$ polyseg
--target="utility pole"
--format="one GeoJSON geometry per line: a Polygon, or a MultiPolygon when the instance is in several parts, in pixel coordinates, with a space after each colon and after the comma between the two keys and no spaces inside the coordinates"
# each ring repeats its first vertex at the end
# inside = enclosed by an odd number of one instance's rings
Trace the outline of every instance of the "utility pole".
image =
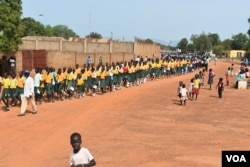
{"type": "Polygon", "coordinates": [[[109,32],[111,33],[111,40],[113,40],[113,32],[109,32]]]}

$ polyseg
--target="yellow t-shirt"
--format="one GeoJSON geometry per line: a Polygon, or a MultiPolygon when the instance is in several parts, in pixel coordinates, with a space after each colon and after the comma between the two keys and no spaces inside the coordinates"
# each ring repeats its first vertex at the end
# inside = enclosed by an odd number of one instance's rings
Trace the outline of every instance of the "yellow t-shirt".
{"type": "Polygon", "coordinates": [[[62,83],[64,81],[65,77],[63,73],[59,74],[57,74],[56,79],[58,83],[62,83]]]}
{"type": "Polygon", "coordinates": [[[8,78],[4,78],[3,81],[3,88],[8,89],[10,86],[10,79],[8,78]]]}
{"type": "Polygon", "coordinates": [[[10,88],[12,89],[16,89],[18,83],[16,78],[12,79],[11,77],[10,82],[10,88]]]}
{"type": "Polygon", "coordinates": [[[18,78],[18,85],[16,85],[20,88],[24,88],[24,85],[25,81],[24,77],[20,77],[22,78],[18,78]]]}
{"type": "Polygon", "coordinates": [[[87,73],[85,71],[82,75],[82,79],[85,80],[87,80],[87,73]]]}
{"type": "Polygon", "coordinates": [[[45,73],[41,74],[41,82],[40,87],[43,88],[45,87],[45,79],[46,75],[44,74],[45,73]]]}
{"type": "Polygon", "coordinates": [[[52,83],[52,74],[50,73],[48,74],[47,74],[45,82],[48,83],[52,83]]]}
{"type": "Polygon", "coordinates": [[[116,67],[113,71],[113,73],[117,75],[118,73],[118,69],[116,67]]]}
{"type": "Polygon", "coordinates": [[[161,67],[161,63],[157,63],[156,66],[157,69],[160,69],[161,67]]]}
{"type": "Polygon", "coordinates": [[[68,75],[67,73],[67,80],[69,81],[73,80],[74,76],[74,74],[73,73],[69,73],[68,75]]]}
{"type": "Polygon", "coordinates": [[[200,80],[201,79],[194,79],[193,83],[194,82],[193,88],[199,88],[200,80]]]}
{"type": "Polygon", "coordinates": [[[106,74],[104,73],[106,72],[102,72],[100,75],[101,80],[102,79],[105,79],[106,74]]]}
{"type": "Polygon", "coordinates": [[[77,81],[77,86],[79,86],[83,85],[84,82],[82,78],[78,78],[77,81]]]}
{"type": "Polygon", "coordinates": [[[77,68],[79,69],[75,69],[75,73],[77,74],[81,73],[81,68],[77,68]]]}

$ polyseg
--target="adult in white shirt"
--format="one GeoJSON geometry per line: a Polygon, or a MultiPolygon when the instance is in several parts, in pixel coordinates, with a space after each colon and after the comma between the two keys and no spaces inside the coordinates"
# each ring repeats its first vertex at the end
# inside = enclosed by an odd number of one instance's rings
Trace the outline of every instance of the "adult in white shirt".
{"type": "Polygon", "coordinates": [[[26,79],[25,80],[24,89],[24,93],[25,94],[21,95],[22,104],[21,102],[21,109],[20,114],[17,115],[20,116],[25,116],[25,114],[27,107],[28,102],[31,102],[32,106],[33,109],[32,114],[36,114],[37,112],[37,107],[35,103],[34,86],[34,82],[32,77],[30,77],[30,72],[29,70],[25,70],[24,73],[24,75],[26,79]]]}

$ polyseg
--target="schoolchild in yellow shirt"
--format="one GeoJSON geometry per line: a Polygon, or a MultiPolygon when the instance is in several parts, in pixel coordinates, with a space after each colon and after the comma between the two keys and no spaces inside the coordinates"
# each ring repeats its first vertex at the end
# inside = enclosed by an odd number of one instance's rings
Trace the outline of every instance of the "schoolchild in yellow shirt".
{"type": "Polygon", "coordinates": [[[171,62],[172,61],[168,60],[166,62],[166,72],[167,78],[170,78],[171,76],[171,62]]]}
{"type": "Polygon", "coordinates": [[[87,78],[85,86],[87,90],[87,93],[90,93],[91,87],[92,89],[91,84],[91,75],[92,71],[91,73],[91,67],[89,66],[87,66],[86,73],[87,78]]]}
{"type": "Polygon", "coordinates": [[[86,68],[82,68],[81,71],[81,73],[83,81],[83,86],[82,90],[83,94],[82,96],[84,97],[86,92],[85,88],[86,88],[87,74],[86,70],[84,69],[86,68]]]}
{"type": "Polygon", "coordinates": [[[91,70],[91,84],[92,96],[95,97],[97,88],[98,86],[97,78],[96,71],[94,67],[92,67],[91,70]]]}
{"type": "Polygon", "coordinates": [[[77,98],[82,98],[83,96],[83,86],[84,82],[82,76],[82,75],[80,72],[78,75],[77,73],[76,86],[76,94],[77,98]]]}
{"type": "Polygon", "coordinates": [[[72,83],[73,85],[73,80],[74,76],[72,70],[72,68],[68,68],[67,73],[66,80],[67,86],[66,84],[67,88],[68,99],[71,100],[74,92],[74,89],[72,83]]]}
{"type": "Polygon", "coordinates": [[[112,85],[111,75],[113,75],[111,71],[111,66],[110,65],[106,65],[105,78],[105,82],[106,86],[109,90],[110,92],[114,91],[111,89],[113,88],[112,85]]]}
{"type": "Polygon", "coordinates": [[[61,101],[65,100],[63,99],[63,95],[65,94],[63,89],[65,81],[65,76],[63,72],[62,74],[62,70],[60,67],[57,71],[56,79],[57,83],[57,93],[61,101]]]}
{"type": "Polygon", "coordinates": [[[142,77],[142,82],[143,84],[147,82],[148,73],[149,67],[148,62],[143,62],[143,65],[142,70],[143,68],[142,77]]]}
{"type": "Polygon", "coordinates": [[[16,93],[18,82],[16,78],[16,74],[14,73],[11,74],[10,83],[10,91],[11,105],[14,106],[15,106],[16,97],[16,93]]]}
{"type": "Polygon", "coordinates": [[[64,93],[66,96],[67,88],[67,78],[66,80],[67,74],[67,69],[68,68],[64,67],[63,66],[62,73],[64,76],[64,82],[63,91],[66,93],[64,93]]]}
{"type": "Polygon", "coordinates": [[[134,70],[134,79],[133,79],[135,84],[138,86],[140,84],[139,80],[140,78],[139,74],[140,75],[139,71],[140,73],[139,68],[139,62],[135,61],[133,64],[134,70]]]}
{"type": "Polygon", "coordinates": [[[154,80],[155,78],[156,68],[156,64],[154,60],[153,59],[151,65],[150,70],[150,74],[151,80],[154,80]]]}
{"type": "Polygon", "coordinates": [[[100,74],[100,85],[101,93],[104,94],[106,90],[105,91],[106,85],[106,81],[105,83],[106,74],[105,69],[106,68],[102,67],[102,70],[100,74]]]}
{"type": "Polygon", "coordinates": [[[132,86],[133,84],[133,70],[134,70],[131,63],[129,61],[128,65],[128,69],[127,80],[127,85],[126,86],[127,88],[132,86]]]}
{"type": "Polygon", "coordinates": [[[73,76],[72,85],[72,86],[75,90],[76,86],[76,85],[78,73],[76,70],[77,69],[72,69],[73,76]]]}
{"type": "Polygon", "coordinates": [[[52,75],[49,68],[46,68],[46,72],[45,85],[46,83],[45,89],[48,101],[49,102],[50,102],[52,101],[53,103],[52,99],[53,101],[52,97],[52,93],[51,89],[52,83],[52,75]]]}
{"type": "Polygon", "coordinates": [[[97,92],[100,91],[100,79],[101,69],[102,67],[101,66],[97,66],[96,71],[96,76],[97,82],[96,80],[97,84],[97,92]]]}
{"type": "Polygon", "coordinates": [[[142,60],[141,63],[140,61],[138,67],[139,65],[139,84],[142,84],[143,83],[144,75],[144,68],[142,60]]]}
{"type": "Polygon", "coordinates": [[[161,74],[161,64],[158,58],[157,57],[155,64],[155,79],[159,79],[161,74]]]}
{"type": "Polygon", "coordinates": [[[113,63],[112,66],[113,78],[112,76],[113,80],[113,90],[115,91],[116,88],[118,88],[118,77],[119,71],[118,70],[119,66],[117,64],[113,63]]]}
{"type": "Polygon", "coordinates": [[[196,99],[197,100],[199,94],[200,86],[200,81],[199,74],[196,74],[194,79],[193,82],[192,98],[192,99],[196,99]]]}
{"type": "Polygon", "coordinates": [[[1,98],[3,102],[5,105],[5,111],[9,111],[9,102],[8,102],[10,91],[10,76],[6,75],[8,74],[6,72],[3,77],[2,83],[3,85],[2,97],[1,98]]]}
{"type": "Polygon", "coordinates": [[[75,66],[75,70],[76,74],[80,74],[81,72],[81,67],[80,69],[79,64],[76,64],[75,66]]]}
{"type": "Polygon", "coordinates": [[[118,63],[116,67],[118,71],[117,82],[117,84],[118,88],[116,89],[120,90],[121,88],[122,81],[123,75],[123,68],[121,64],[122,63],[118,63]]]}
{"type": "Polygon", "coordinates": [[[20,105],[21,103],[21,96],[24,92],[24,87],[25,79],[23,75],[23,71],[20,71],[19,73],[19,77],[17,79],[18,85],[17,83],[16,98],[16,102],[15,100],[14,105],[16,105],[18,101],[20,105]]]}

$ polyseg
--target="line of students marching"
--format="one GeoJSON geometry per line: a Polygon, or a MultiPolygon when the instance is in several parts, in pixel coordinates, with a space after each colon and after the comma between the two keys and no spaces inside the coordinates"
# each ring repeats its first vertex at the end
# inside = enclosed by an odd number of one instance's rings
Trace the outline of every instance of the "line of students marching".
{"type": "MultiPolygon", "coordinates": [[[[96,67],[92,64],[83,65],[81,69],[77,63],[75,68],[68,68],[64,67],[56,70],[52,67],[43,69],[37,68],[35,69],[34,82],[34,91],[36,104],[40,104],[44,101],[53,102],[56,100],[72,99],[73,97],[78,98],[82,98],[87,94],[95,97],[97,93],[102,95],[109,91],[112,92],[116,90],[120,90],[123,86],[129,87],[146,83],[147,80],[156,80],[160,78],[169,78],[178,75],[186,74],[200,68],[201,64],[198,62],[194,62],[189,59],[182,58],[168,59],[145,59],[141,58],[136,61],[134,60],[107,64],[100,64],[96,67]]],[[[4,74],[3,78],[0,80],[0,84],[3,88],[1,98],[5,106],[4,110],[8,111],[10,106],[21,105],[21,95],[23,91],[25,81],[22,70],[17,77],[15,73],[10,75],[4,74]]]]}

